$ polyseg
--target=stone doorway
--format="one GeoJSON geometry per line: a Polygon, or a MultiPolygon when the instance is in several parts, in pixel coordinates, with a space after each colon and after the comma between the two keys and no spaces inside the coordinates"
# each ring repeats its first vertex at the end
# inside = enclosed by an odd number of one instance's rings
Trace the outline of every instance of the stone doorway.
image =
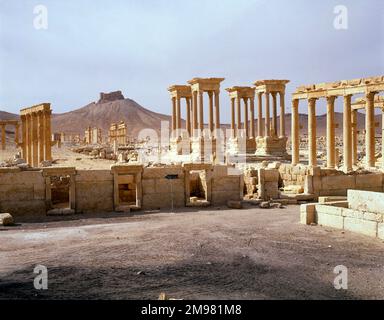
{"type": "Polygon", "coordinates": [[[196,206],[201,207],[206,206],[210,206],[211,200],[211,188],[212,168],[212,164],[202,164],[184,163],[183,166],[185,170],[185,190],[186,206],[196,206]]]}
{"type": "Polygon", "coordinates": [[[137,187],[134,175],[126,175],[122,176],[119,176],[118,191],[119,201],[120,205],[127,206],[136,206],[137,198],[137,187]]]}
{"type": "Polygon", "coordinates": [[[69,196],[70,190],[70,177],[69,175],[65,175],[63,176],[52,176],[50,177],[50,181],[51,187],[50,185],[51,193],[51,205],[52,209],[70,209],[70,194],[69,196]]]}
{"type": "Polygon", "coordinates": [[[204,170],[193,170],[189,172],[190,196],[188,200],[192,203],[203,202],[207,202],[207,186],[206,175],[204,170]]]}

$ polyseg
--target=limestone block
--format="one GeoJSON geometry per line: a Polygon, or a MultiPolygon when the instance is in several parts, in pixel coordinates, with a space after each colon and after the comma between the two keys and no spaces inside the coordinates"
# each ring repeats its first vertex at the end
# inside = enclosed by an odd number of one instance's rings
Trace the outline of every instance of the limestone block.
{"type": "MultiPolygon", "coordinates": [[[[167,208],[171,208],[172,195],[170,193],[166,194],[160,194],[154,193],[156,194],[145,194],[143,195],[142,206],[143,209],[148,209],[167,208]]],[[[185,207],[185,197],[184,192],[182,193],[173,193],[173,200],[174,208],[181,207],[185,207]]]]}
{"type": "Polygon", "coordinates": [[[309,225],[316,222],[316,213],[315,204],[302,204],[300,207],[300,223],[309,225]]]}
{"type": "Polygon", "coordinates": [[[0,201],[0,209],[3,211],[10,212],[14,217],[19,216],[37,216],[46,215],[46,206],[45,201],[40,200],[18,201],[12,201],[6,200],[8,201],[0,201]]]}
{"type": "Polygon", "coordinates": [[[0,185],[0,201],[6,201],[4,200],[15,201],[24,201],[33,200],[34,196],[34,189],[33,184],[15,184],[13,185],[0,185]]]}
{"type": "Polygon", "coordinates": [[[76,173],[75,180],[81,182],[89,182],[96,181],[94,182],[101,181],[113,181],[113,175],[110,170],[77,170],[76,173]]]}
{"type": "Polygon", "coordinates": [[[234,177],[230,176],[226,176],[228,177],[221,177],[213,178],[212,183],[212,190],[219,191],[237,191],[239,190],[239,186],[240,180],[239,182],[239,177],[235,176],[234,177]]]}
{"type": "Polygon", "coordinates": [[[330,205],[316,204],[316,210],[318,213],[322,213],[332,215],[342,216],[343,208],[338,207],[330,205]]]}
{"type": "Polygon", "coordinates": [[[14,223],[14,221],[12,215],[8,213],[0,213],[0,226],[6,226],[13,225],[14,223]]]}
{"type": "Polygon", "coordinates": [[[304,192],[307,193],[312,193],[314,192],[313,183],[313,176],[307,175],[306,177],[305,175],[304,182],[304,192]]]}
{"type": "Polygon", "coordinates": [[[212,205],[216,206],[225,205],[228,203],[226,202],[231,200],[234,201],[240,201],[240,194],[238,191],[234,192],[226,191],[212,191],[211,199],[212,205]]]}
{"type": "Polygon", "coordinates": [[[343,189],[354,189],[355,187],[355,176],[353,175],[341,175],[337,176],[328,176],[322,177],[322,189],[328,190],[343,189]]]}
{"type": "Polygon", "coordinates": [[[113,181],[85,182],[76,182],[76,212],[109,212],[113,211],[114,206],[113,201],[113,181]]]}
{"type": "Polygon", "coordinates": [[[358,219],[363,219],[364,215],[365,214],[361,211],[356,210],[347,208],[345,209],[343,209],[342,214],[344,217],[348,217],[358,219]]]}
{"type": "Polygon", "coordinates": [[[15,185],[28,184],[37,184],[44,183],[44,178],[42,174],[42,171],[22,171],[18,172],[2,173],[0,175],[0,185],[7,184],[15,185]]]}
{"type": "Polygon", "coordinates": [[[384,223],[378,223],[378,233],[377,235],[380,239],[384,240],[384,223]]]}
{"type": "Polygon", "coordinates": [[[383,222],[383,214],[379,214],[368,212],[364,212],[363,215],[363,219],[366,220],[378,222],[383,222]]]}
{"type": "Polygon", "coordinates": [[[155,179],[143,179],[142,182],[143,194],[155,193],[156,192],[155,187],[155,179]]]}
{"type": "Polygon", "coordinates": [[[266,182],[274,182],[279,180],[279,174],[278,170],[274,169],[266,169],[264,172],[264,178],[266,182]]]}
{"type": "Polygon", "coordinates": [[[349,208],[361,211],[384,214],[384,193],[367,191],[353,190],[348,190],[348,198],[349,208]]]}
{"type": "Polygon", "coordinates": [[[158,193],[170,193],[171,191],[171,182],[172,184],[172,191],[175,193],[184,193],[184,180],[182,179],[169,180],[165,179],[156,179],[155,182],[155,192],[158,193]]]}
{"type": "Polygon", "coordinates": [[[45,200],[46,196],[46,191],[45,184],[34,184],[33,187],[33,194],[34,200],[45,200]]]}
{"type": "Polygon", "coordinates": [[[237,209],[242,209],[242,202],[240,201],[235,201],[231,200],[227,202],[227,206],[228,208],[237,209]]]}
{"type": "Polygon", "coordinates": [[[228,172],[228,167],[225,165],[216,165],[214,166],[213,167],[213,175],[214,177],[221,176],[227,176],[228,172]]]}
{"type": "Polygon", "coordinates": [[[376,187],[380,187],[382,188],[383,181],[383,177],[382,173],[377,173],[379,174],[364,174],[356,175],[356,188],[359,189],[371,188],[376,187]]]}
{"type": "Polygon", "coordinates": [[[125,174],[123,175],[118,175],[117,182],[119,184],[127,184],[129,185],[128,188],[132,189],[132,184],[134,184],[135,176],[136,175],[130,174],[125,174]]]}
{"type": "Polygon", "coordinates": [[[335,228],[343,229],[343,222],[344,218],[341,216],[324,213],[317,211],[317,223],[320,225],[327,226],[335,228]]]}
{"type": "Polygon", "coordinates": [[[308,171],[309,175],[316,176],[320,176],[321,174],[321,168],[318,166],[313,166],[311,167],[310,167],[308,171]]]}
{"type": "Polygon", "coordinates": [[[336,196],[346,196],[347,194],[347,189],[321,189],[319,193],[320,196],[331,196],[329,195],[336,196]]]}
{"type": "Polygon", "coordinates": [[[184,176],[184,171],[182,167],[180,166],[168,166],[164,167],[158,167],[144,168],[143,175],[143,179],[159,179],[163,178],[167,175],[171,175],[169,174],[175,175],[177,174],[179,178],[183,178],[184,176]]]}
{"type": "Polygon", "coordinates": [[[370,236],[375,237],[377,236],[377,230],[378,224],[377,222],[347,217],[344,220],[344,229],[347,230],[359,233],[370,236]]]}

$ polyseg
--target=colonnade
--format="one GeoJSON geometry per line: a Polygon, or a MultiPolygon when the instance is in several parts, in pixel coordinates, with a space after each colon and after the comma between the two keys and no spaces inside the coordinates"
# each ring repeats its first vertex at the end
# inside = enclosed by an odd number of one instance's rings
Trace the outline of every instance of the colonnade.
{"type": "Polygon", "coordinates": [[[17,147],[19,144],[19,129],[20,123],[16,120],[0,120],[1,134],[1,149],[4,150],[6,149],[6,126],[9,125],[13,125],[15,128],[15,135],[14,140],[17,147]]]}

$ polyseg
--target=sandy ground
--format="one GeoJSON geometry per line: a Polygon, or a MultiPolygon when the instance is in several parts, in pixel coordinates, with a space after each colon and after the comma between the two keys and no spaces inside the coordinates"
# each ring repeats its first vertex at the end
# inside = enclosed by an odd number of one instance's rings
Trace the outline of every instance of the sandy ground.
{"type": "Polygon", "coordinates": [[[319,226],[307,226],[299,224],[299,206],[290,206],[285,209],[273,209],[265,210],[251,207],[243,210],[234,210],[213,208],[204,210],[185,209],[176,212],[138,213],[134,215],[102,214],[87,216],[79,215],[60,222],[51,217],[49,222],[29,222],[0,229],[0,298],[53,299],[157,299],[162,291],[175,298],[192,299],[280,299],[284,298],[301,299],[384,299],[384,241],[352,233],[319,226]],[[33,288],[33,269],[38,263],[48,267],[49,290],[38,291],[33,288]],[[335,290],[333,283],[335,276],[333,270],[336,265],[345,265],[348,269],[348,290],[335,290]]]}
{"type": "MultiPolygon", "coordinates": [[[[102,159],[92,159],[92,157],[77,153],[71,151],[69,147],[63,146],[59,148],[55,145],[52,149],[52,157],[55,162],[52,166],[59,167],[75,167],[80,170],[83,169],[110,169],[110,166],[115,163],[115,161],[102,159]]],[[[0,162],[9,158],[13,158],[14,154],[18,151],[16,148],[7,145],[7,150],[0,150],[0,162]]]]}

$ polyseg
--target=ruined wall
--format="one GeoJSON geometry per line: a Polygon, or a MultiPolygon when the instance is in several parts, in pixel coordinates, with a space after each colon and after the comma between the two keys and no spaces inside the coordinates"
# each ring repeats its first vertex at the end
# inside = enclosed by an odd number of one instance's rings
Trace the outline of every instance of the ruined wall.
{"type": "Polygon", "coordinates": [[[142,189],[143,191],[142,208],[147,209],[170,208],[172,199],[171,188],[171,184],[172,182],[173,198],[174,207],[185,207],[184,171],[181,166],[168,166],[166,167],[162,167],[144,168],[142,179],[142,189]],[[178,175],[178,178],[171,182],[164,177],[169,174],[178,175]]]}
{"type": "Polygon", "coordinates": [[[76,212],[80,213],[97,212],[108,212],[113,211],[114,207],[113,200],[113,176],[110,170],[77,170],[76,173],[76,212]]]}
{"type": "Polygon", "coordinates": [[[211,204],[215,206],[226,205],[229,200],[238,201],[243,199],[243,195],[244,183],[243,175],[238,172],[234,172],[228,171],[228,167],[223,165],[218,165],[213,167],[211,189],[212,187],[211,200],[211,204]]]}
{"type": "Polygon", "coordinates": [[[19,216],[32,215],[38,215],[46,212],[45,197],[45,181],[41,171],[22,171],[18,168],[0,168],[0,212],[8,212],[19,216]]]}

